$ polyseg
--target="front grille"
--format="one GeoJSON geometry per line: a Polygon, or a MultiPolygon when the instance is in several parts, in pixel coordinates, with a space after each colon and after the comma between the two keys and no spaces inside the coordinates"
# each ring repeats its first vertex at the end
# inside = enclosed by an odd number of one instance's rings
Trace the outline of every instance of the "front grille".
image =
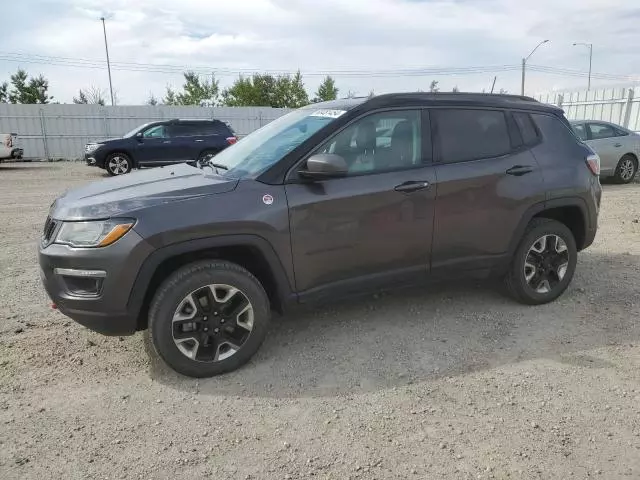
{"type": "Polygon", "coordinates": [[[58,225],[57,222],[48,216],[44,227],[42,239],[42,244],[45,246],[49,245],[53,240],[54,234],[58,225]]]}

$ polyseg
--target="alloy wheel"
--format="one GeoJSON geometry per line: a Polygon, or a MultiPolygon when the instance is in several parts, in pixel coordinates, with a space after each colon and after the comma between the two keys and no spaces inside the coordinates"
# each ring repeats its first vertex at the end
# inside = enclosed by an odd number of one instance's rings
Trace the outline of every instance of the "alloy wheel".
{"type": "Polygon", "coordinates": [[[626,158],[621,161],[619,168],[620,169],[619,174],[620,178],[625,181],[629,181],[633,177],[635,166],[633,160],[629,158],[626,158]]]}
{"type": "Polygon", "coordinates": [[[569,263],[569,252],[566,243],[560,236],[553,234],[549,234],[538,238],[531,246],[525,258],[524,267],[524,273],[525,279],[529,286],[538,294],[546,294],[552,291],[563,279],[567,271],[569,263]]]}
{"type": "Polygon", "coordinates": [[[240,350],[249,337],[253,328],[254,314],[253,307],[247,296],[240,289],[224,284],[212,284],[200,288],[192,292],[181,301],[174,314],[172,324],[173,341],[180,352],[192,360],[203,362],[217,362],[229,358],[240,350]]]}
{"type": "Polygon", "coordinates": [[[129,162],[127,158],[120,156],[115,156],[110,158],[108,164],[109,169],[114,175],[118,175],[123,174],[127,172],[129,167],[129,162]]]}

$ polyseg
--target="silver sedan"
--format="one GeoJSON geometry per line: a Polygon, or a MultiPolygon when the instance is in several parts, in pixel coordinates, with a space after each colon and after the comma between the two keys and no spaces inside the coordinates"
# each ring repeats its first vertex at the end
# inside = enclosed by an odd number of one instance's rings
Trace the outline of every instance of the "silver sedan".
{"type": "Polygon", "coordinates": [[[599,155],[601,160],[601,174],[601,178],[612,177],[619,183],[628,183],[632,181],[637,173],[640,155],[640,135],[618,125],[598,120],[581,120],[571,122],[573,128],[577,135],[599,155]]]}

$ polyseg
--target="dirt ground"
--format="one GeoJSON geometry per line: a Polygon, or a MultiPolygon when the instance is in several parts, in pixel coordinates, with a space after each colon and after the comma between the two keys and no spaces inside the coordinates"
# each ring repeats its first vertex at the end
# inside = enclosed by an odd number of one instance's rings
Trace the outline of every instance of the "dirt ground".
{"type": "Polygon", "coordinates": [[[486,283],[459,283],[373,296],[274,320],[273,329],[257,356],[244,368],[221,377],[199,381],[178,376],[156,360],[150,360],[144,334],[124,338],[99,336],[50,309],[38,276],[36,248],[49,204],[67,188],[102,178],[102,172],[79,164],[1,164],[0,169],[0,479],[306,479],[491,479],[640,478],[640,183],[626,186],[605,185],[601,223],[596,243],[580,255],[576,277],[566,294],[553,304],[534,308],[517,305],[486,283]]]}

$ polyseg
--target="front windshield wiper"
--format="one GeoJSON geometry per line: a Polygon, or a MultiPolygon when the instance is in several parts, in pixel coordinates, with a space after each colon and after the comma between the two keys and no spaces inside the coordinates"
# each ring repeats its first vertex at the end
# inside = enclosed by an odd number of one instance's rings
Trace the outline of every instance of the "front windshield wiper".
{"type": "Polygon", "coordinates": [[[228,166],[221,164],[216,163],[209,161],[205,161],[207,162],[198,163],[200,164],[200,168],[202,169],[206,166],[211,167],[217,175],[218,173],[218,169],[224,170],[228,170],[229,168],[228,166]]]}
{"type": "Polygon", "coordinates": [[[221,164],[209,162],[208,161],[207,165],[215,168],[219,168],[223,170],[228,170],[229,168],[228,166],[221,164]]]}

